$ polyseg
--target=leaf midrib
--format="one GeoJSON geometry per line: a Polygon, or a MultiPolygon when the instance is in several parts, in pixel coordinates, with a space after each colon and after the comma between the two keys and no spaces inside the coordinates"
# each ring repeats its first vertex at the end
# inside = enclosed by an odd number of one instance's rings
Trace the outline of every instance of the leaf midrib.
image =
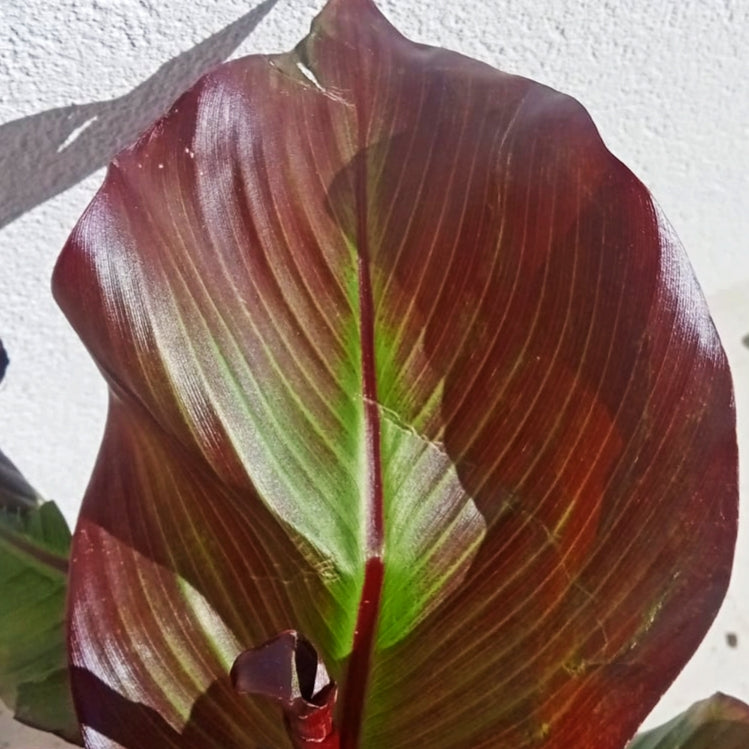
{"type": "Polygon", "coordinates": [[[364,483],[365,543],[366,558],[362,588],[342,699],[340,738],[340,749],[358,749],[372,653],[376,636],[384,576],[383,552],[384,540],[384,506],[381,449],[381,428],[377,392],[374,332],[374,305],[370,269],[370,251],[368,239],[368,174],[364,145],[367,141],[367,117],[359,102],[358,137],[360,149],[355,169],[356,201],[356,246],[358,254],[359,326],[361,353],[364,454],[365,479],[364,483]]]}

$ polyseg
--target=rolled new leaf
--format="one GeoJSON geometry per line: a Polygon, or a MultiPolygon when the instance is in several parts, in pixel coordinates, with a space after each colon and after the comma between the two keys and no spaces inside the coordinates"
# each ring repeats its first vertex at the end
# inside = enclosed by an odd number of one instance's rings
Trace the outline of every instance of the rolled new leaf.
{"type": "Polygon", "coordinates": [[[287,730],[295,749],[338,749],[339,741],[333,722],[333,713],[336,702],[337,689],[335,683],[331,681],[313,646],[304,637],[293,631],[286,631],[261,646],[242,652],[236,659],[231,670],[232,683],[239,692],[262,696],[272,699],[281,705],[287,730]]]}
{"type": "Polygon", "coordinates": [[[749,745],[749,706],[737,699],[723,694],[718,693],[707,699],[696,703],[683,713],[662,726],[638,735],[628,744],[627,749],[746,749],[749,745]]]}
{"type": "Polygon", "coordinates": [[[105,183],[74,231],[55,269],[54,294],[109,380],[111,402],[105,436],[74,539],[69,618],[74,695],[89,746],[205,748],[290,746],[281,714],[267,700],[236,694],[227,676],[240,651],[288,629],[306,633],[340,689],[335,719],[343,749],[621,748],[693,652],[717,610],[727,585],[736,530],[737,494],[735,421],[729,367],[684,253],[641,183],[605,147],[585,110],[569,97],[453,53],[410,43],[388,24],[369,0],[331,0],[293,53],[236,60],[209,74],[110,167],[105,183]]]}

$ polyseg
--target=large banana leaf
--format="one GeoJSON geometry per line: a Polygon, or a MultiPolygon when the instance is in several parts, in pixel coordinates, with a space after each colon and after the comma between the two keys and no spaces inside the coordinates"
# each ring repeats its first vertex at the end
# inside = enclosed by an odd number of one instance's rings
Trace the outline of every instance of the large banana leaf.
{"type": "MultiPolygon", "coordinates": [[[[87,747],[273,748],[300,745],[275,702],[235,692],[228,674],[237,655],[293,629],[313,645],[339,690],[334,718],[342,749],[621,748],[686,661],[708,628],[727,586],[736,527],[737,487],[733,401],[727,362],[686,258],[643,185],[605,148],[585,109],[565,95],[450,52],[412,44],[391,27],[369,0],[331,0],[293,53],[232,61],[206,77],[131,148],[120,154],[61,255],[53,278],[56,297],[108,379],[112,393],[106,434],[74,538],[68,620],[74,695],[87,747]]],[[[288,649],[278,667],[298,679],[288,649]]]]}

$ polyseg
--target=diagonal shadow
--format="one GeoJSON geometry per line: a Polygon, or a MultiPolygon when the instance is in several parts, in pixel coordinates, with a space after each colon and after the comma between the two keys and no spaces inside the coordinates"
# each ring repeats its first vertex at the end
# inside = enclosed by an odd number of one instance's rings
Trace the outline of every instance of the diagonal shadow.
{"type": "MultiPolygon", "coordinates": [[[[81,720],[88,728],[128,749],[145,746],[158,746],[164,749],[247,749],[272,749],[264,741],[260,743],[253,735],[252,715],[243,712],[242,704],[255,698],[237,694],[227,676],[212,683],[193,705],[187,722],[181,731],[174,730],[158,711],[142,703],[132,701],[117,692],[91,672],[78,667],[71,667],[71,676],[77,689],[81,720]],[[246,725],[239,723],[243,717],[248,721],[246,725]]],[[[278,736],[273,749],[286,749],[289,745],[282,724],[280,710],[269,701],[264,708],[278,713],[278,736]]]]}
{"type": "Polygon", "coordinates": [[[0,229],[29,210],[70,187],[109,162],[115,154],[134,141],[143,130],[164,113],[174,100],[210,69],[227,58],[252,31],[274,6],[278,0],[266,0],[219,32],[164,64],[150,77],[127,94],[113,99],[52,109],[0,125],[0,229]]]}

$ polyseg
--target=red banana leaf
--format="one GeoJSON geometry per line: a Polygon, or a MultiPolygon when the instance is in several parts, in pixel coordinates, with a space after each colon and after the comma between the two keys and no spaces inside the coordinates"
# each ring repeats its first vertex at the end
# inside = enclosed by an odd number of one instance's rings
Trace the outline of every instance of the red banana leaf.
{"type": "Polygon", "coordinates": [[[281,706],[234,690],[228,673],[237,656],[293,629],[311,642],[338,690],[338,702],[325,705],[343,749],[621,748],[699,644],[724,595],[731,564],[737,513],[736,441],[731,383],[725,357],[684,253],[644,187],[606,148],[583,107],[564,94],[452,53],[411,43],[390,26],[369,0],[331,0],[293,53],[232,61],[204,78],[132,147],[119,155],[61,255],[54,276],[55,296],[110,382],[111,398],[106,435],[75,534],[71,567],[69,642],[74,695],[87,747],[228,749],[290,747],[298,741],[281,706]]]}

